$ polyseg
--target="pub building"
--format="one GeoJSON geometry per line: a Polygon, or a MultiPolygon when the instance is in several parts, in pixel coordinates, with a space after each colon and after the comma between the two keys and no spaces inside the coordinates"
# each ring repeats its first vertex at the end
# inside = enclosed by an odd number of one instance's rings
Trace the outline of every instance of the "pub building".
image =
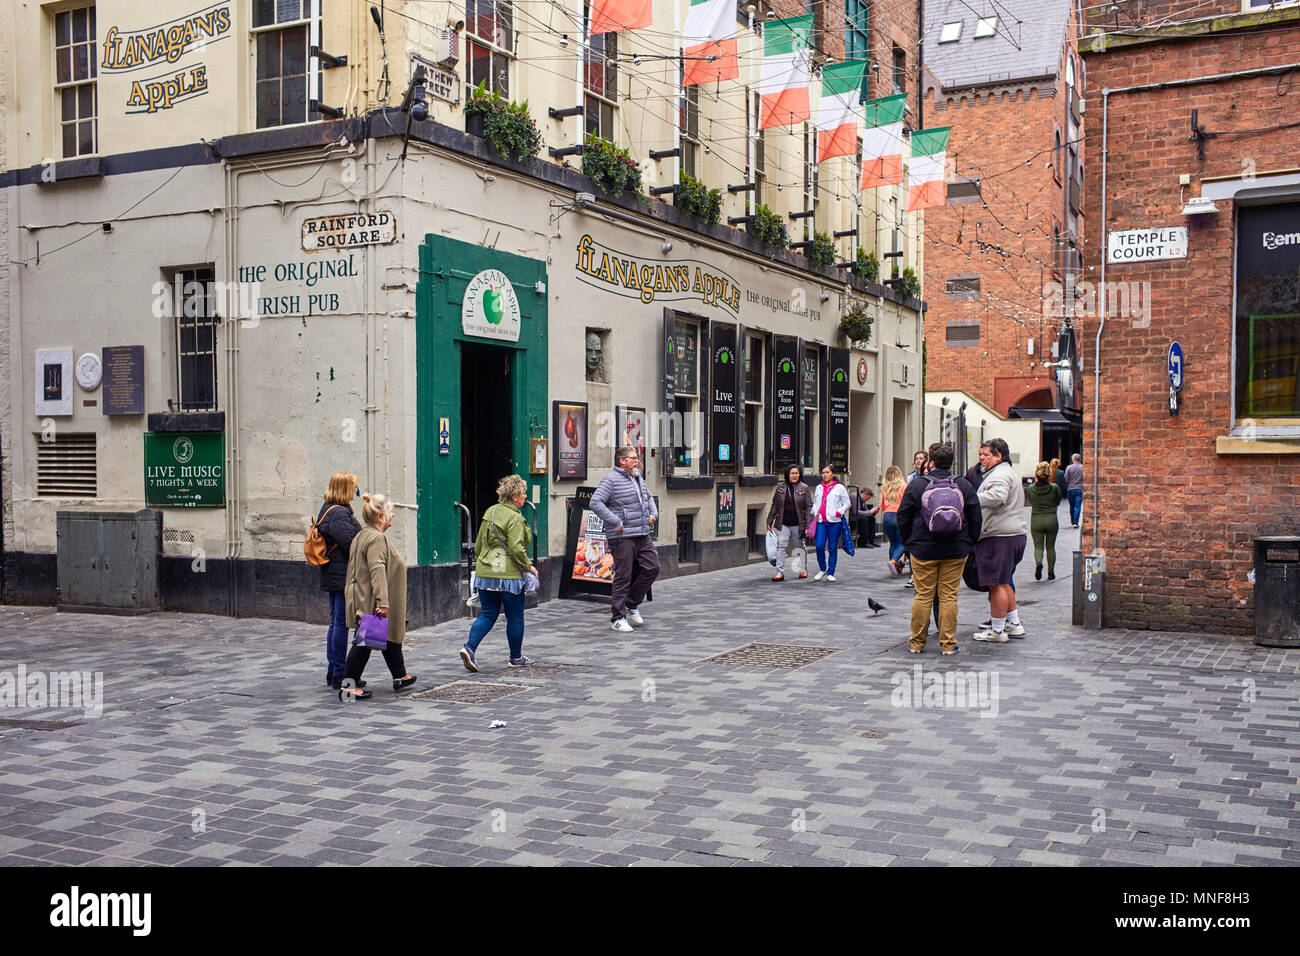
{"type": "MultiPolygon", "coordinates": [[[[576,168],[548,157],[515,162],[464,131],[458,104],[430,100],[429,120],[363,95],[352,116],[273,125],[254,122],[244,45],[214,42],[181,57],[178,70],[206,61],[206,92],[142,115],[128,104],[132,83],[103,69],[92,154],[42,161],[63,147],[44,97],[19,95],[18,123],[47,135],[46,146],[10,136],[2,182],[9,246],[4,453],[6,602],[120,605],[122,588],[103,576],[74,601],[54,586],[75,563],[84,577],[97,561],[55,532],[68,520],[112,522],[146,507],[161,515],[158,532],[157,584],[158,608],[324,621],[316,572],[302,558],[302,541],[334,471],[356,472],[362,491],[386,493],[397,507],[389,538],[408,562],[412,627],[464,615],[464,551],[503,474],[524,475],[546,600],[559,593],[574,501],[611,469],[617,444],[640,446],[661,517],[656,536],[666,575],[745,564],[761,546],[772,491],[785,464],[834,465],[848,485],[877,487],[888,464],[907,464],[922,435],[921,302],[794,252],[760,245],[741,228],[707,224],[663,199],[606,195],[576,168]],[[875,319],[867,342],[843,342],[839,318],[855,302],[875,319]]],[[[836,200],[815,187],[763,196],[782,216],[807,204],[825,230],[853,231],[836,253],[900,245],[900,263],[918,265],[920,215],[908,229],[877,229],[869,193],[836,200]]],[[[77,32],[35,9],[16,14],[53,49],[185,14],[180,4],[98,3],[77,32]]],[[[547,119],[545,103],[573,97],[547,87],[549,72],[532,73],[521,58],[510,66],[521,93],[534,81],[533,112],[550,143],[573,141],[578,121],[547,119]]],[[[373,92],[380,50],[310,20],[311,36],[344,52],[373,92]]],[[[386,24],[390,64],[434,56],[433,40],[386,24]]],[[[309,82],[320,97],[344,102],[347,70],[324,69],[309,82]]],[[[230,30],[258,36],[259,5],[230,4],[230,30]]],[[[675,124],[647,125],[649,139],[628,144],[635,157],[681,134],[675,124]]],[[[679,158],[643,162],[648,186],[677,176],[679,158]]],[[[7,77],[22,93],[46,75],[35,60],[7,77]]],[[[463,107],[465,62],[444,85],[463,107]]],[[[130,610],[149,610],[148,588],[134,579],[130,610]]],[[[738,191],[723,212],[743,215],[747,197],[738,191]]],[[[801,136],[768,129],[769,146],[801,136]]],[[[738,170],[701,166],[743,180],[743,145],[738,170]]],[[[784,175],[773,158],[764,174],[784,175]]]]}

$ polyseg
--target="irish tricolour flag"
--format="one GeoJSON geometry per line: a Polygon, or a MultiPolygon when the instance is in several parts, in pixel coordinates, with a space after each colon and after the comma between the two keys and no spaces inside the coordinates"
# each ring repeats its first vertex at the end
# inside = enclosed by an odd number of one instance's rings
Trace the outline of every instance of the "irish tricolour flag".
{"type": "Polygon", "coordinates": [[[946,204],[946,189],[945,170],[946,148],[951,126],[914,132],[911,137],[911,159],[908,165],[908,180],[909,192],[908,211],[939,206],[946,204]]]}
{"type": "Polygon", "coordinates": [[[866,61],[849,61],[822,66],[822,94],[816,122],[818,133],[818,163],[832,157],[852,155],[856,152],[859,101],[866,61]]]}
{"type": "Polygon", "coordinates": [[[904,114],[906,106],[906,93],[870,100],[863,106],[865,123],[861,185],[863,189],[901,183],[903,179],[903,158],[906,148],[902,135],[904,114]]]}
{"type": "Polygon", "coordinates": [[[589,16],[588,35],[593,36],[604,33],[643,28],[652,25],[652,0],[591,0],[589,16]]]}
{"type": "Polygon", "coordinates": [[[761,99],[759,129],[806,123],[811,117],[809,90],[810,76],[809,39],[813,23],[812,15],[770,20],[763,26],[764,42],[759,88],[761,99]]]}
{"type": "Polygon", "coordinates": [[[683,86],[737,78],[739,74],[737,44],[737,21],[735,0],[691,0],[683,35],[684,59],[683,86]]]}

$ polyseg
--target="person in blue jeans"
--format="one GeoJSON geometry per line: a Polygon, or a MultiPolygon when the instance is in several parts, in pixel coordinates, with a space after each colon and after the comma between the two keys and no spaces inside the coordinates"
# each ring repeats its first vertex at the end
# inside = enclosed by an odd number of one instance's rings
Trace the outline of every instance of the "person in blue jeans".
{"type": "Polygon", "coordinates": [[[335,690],[340,689],[345,670],[349,629],[346,622],[344,588],[351,544],[361,527],[350,505],[357,493],[357,475],[338,471],[331,477],[324,500],[317,517],[317,526],[325,542],[327,562],[320,566],[321,587],[329,595],[330,621],[326,641],[327,666],[325,684],[335,690]]]}
{"type": "Polygon", "coordinates": [[[840,538],[844,524],[841,517],[848,513],[851,504],[847,490],[836,479],[834,469],[828,464],[821,468],[822,483],[816,487],[813,498],[813,513],[816,517],[815,542],[820,572],[814,577],[815,581],[825,580],[834,584],[840,538]]]}
{"type": "Polygon", "coordinates": [[[902,572],[901,561],[904,554],[904,544],[897,520],[897,513],[907,486],[900,468],[891,465],[886,470],[881,495],[881,506],[884,514],[883,527],[889,543],[889,562],[892,573],[896,576],[902,572]]]}
{"type": "Polygon", "coordinates": [[[526,581],[528,574],[536,578],[538,572],[527,557],[532,538],[531,530],[521,512],[527,497],[527,483],[518,475],[510,475],[501,479],[497,489],[499,504],[488,509],[483,518],[475,545],[475,581],[482,609],[471,626],[468,638],[460,653],[465,669],[478,673],[476,654],[482,640],[495,624],[501,613],[505,612],[510,667],[526,667],[536,664],[522,653],[526,581]]]}
{"type": "Polygon", "coordinates": [[[1083,468],[1080,455],[1076,453],[1072,455],[1071,463],[1065,470],[1065,480],[1070,512],[1071,527],[1079,527],[1083,494],[1083,468]]]}

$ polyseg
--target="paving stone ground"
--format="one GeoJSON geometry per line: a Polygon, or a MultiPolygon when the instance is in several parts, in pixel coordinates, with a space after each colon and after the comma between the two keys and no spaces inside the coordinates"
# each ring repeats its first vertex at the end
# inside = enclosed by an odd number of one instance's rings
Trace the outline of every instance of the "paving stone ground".
{"type": "Polygon", "coordinates": [[[394,695],[378,654],[368,669],[374,700],[342,704],[323,686],[323,628],[291,622],[168,614],[131,618],[56,613],[45,608],[0,608],[0,671],[102,671],[105,709],[97,719],[69,709],[0,709],[0,861],[8,865],[756,865],[1295,865],[1300,862],[1295,731],[1300,715],[1300,651],[1259,648],[1244,639],[1200,634],[1085,630],[1071,626],[1069,556],[1079,532],[1063,530],[1058,581],[1035,583],[1028,563],[1018,583],[1026,640],[987,646],[968,639],[988,611],[984,596],[962,589],[958,656],[906,653],[910,591],[887,575],[883,548],[840,560],[839,583],[770,582],[767,563],[659,582],[645,611],[647,625],[625,639],[609,630],[606,605],[555,601],[528,612],[525,652],[551,667],[534,674],[505,667],[504,621],[481,647],[482,674],[467,675],[457,658],[469,621],[412,631],[405,654],[421,690],[464,680],[528,688],[490,704],[465,704],[394,695]],[[835,652],[798,669],[733,666],[705,659],[752,642],[819,646],[835,652]],[[916,701],[945,706],[904,706],[903,689],[928,688],[933,674],[952,682],[950,695],[916,701]],[[868,594],[888,606],[878,618],[865,611],[868,594]],[[33,718],[48,730],[14,725],[33,718]]]}

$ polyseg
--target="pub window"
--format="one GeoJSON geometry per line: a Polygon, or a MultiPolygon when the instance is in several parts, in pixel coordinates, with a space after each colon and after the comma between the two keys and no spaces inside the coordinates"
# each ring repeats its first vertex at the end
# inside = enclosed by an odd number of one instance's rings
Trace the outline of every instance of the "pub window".
{"type": "Polygon", "coordinates": [[[509,69],[514,49],[513,8],[509,0],[466,0],[465,54],[468,83],[476,87],[481,84],[489,90],[508,98],[510,87],[509,69]]]}
{"type": "Polygon", "coordinates": [[[818,451],[817,443],[818,383],[819,356],[816,347],[805,348],[800,382],[801,392],[801,438],[800,447],[801,465],[806,472],[815,472],[820,464],[817,459],[818,451]]]}
{"type": "Polygon", "coordinates": [[[699,177],[699,155],[700,145],[699,122],[699,85],[691,85],[683,89],[680,106],[679,125],[681,137],[681,172],[695,177],[699,177]]]}
{"type": "Polygon", "coordinates": [[[58,114],[60,118],[61,156],[66,159],[97,152],[97,73],[95,11],[94,5],[57,13],[54,17],[55,61],[55,77],[54,92],[58,114]]]}
{"type": "Polygon", "coordinates": [[[319,18],[314,9],[319,0],[253,0],[253,31],[256,47],[256,127],[261,128],[304,123],[315,118],[308,115],[308,101],[318,95],[318,76],[310,67],[309,48],[319,39],[319,18]]]}
{"type": "Polygon", "coordinates": [[[744,368],[744,420],[743,461],[747,469],[757,471],[762,469],[763,413],[764,338],[757,334],[748,334],[744,368]]]}
{"type": "Polygon", "coordinates": [[[1300,201],[1280,204],[1240,207],[1237,214],[1237,252],[1235,300],[1235,402],[1236,432],[1248,438],[1300,433],[1300,287],[1295,280],[1300,268],[1300,201]]]}
{"type": "Polygon", "coordinates": [[[179,411],[207,411],[216,409],[216,327],[218,319],[214,287],[215,271],[212,265],[170,270],[168,277],[172,303],[176,364],[176,395],[174,405],[179,411]]]}
{"type": "Polygon", "coordinates": [[[698,429],[697,416],[699,405],[699,326],[697,322],[676,318],[674,325],[673,339],[674,383],[674,409],[677,419],[671,426],[673,451],[672,460],[675,467],[688,467],[692,464],[691,455],[694,436],[703,433],[698,429]]]}
{"type": "MultiPolygon", "coordinates": [[[[618,94],[617,33],[610,32],[591,36],[584,50],[584,86],[585,130],[588,135],[596,135],[611,141],[616,140],[615,123],[618,94]]],[[[584,23],[589,16],[590,8],[584,5],[584,23]]]]}

